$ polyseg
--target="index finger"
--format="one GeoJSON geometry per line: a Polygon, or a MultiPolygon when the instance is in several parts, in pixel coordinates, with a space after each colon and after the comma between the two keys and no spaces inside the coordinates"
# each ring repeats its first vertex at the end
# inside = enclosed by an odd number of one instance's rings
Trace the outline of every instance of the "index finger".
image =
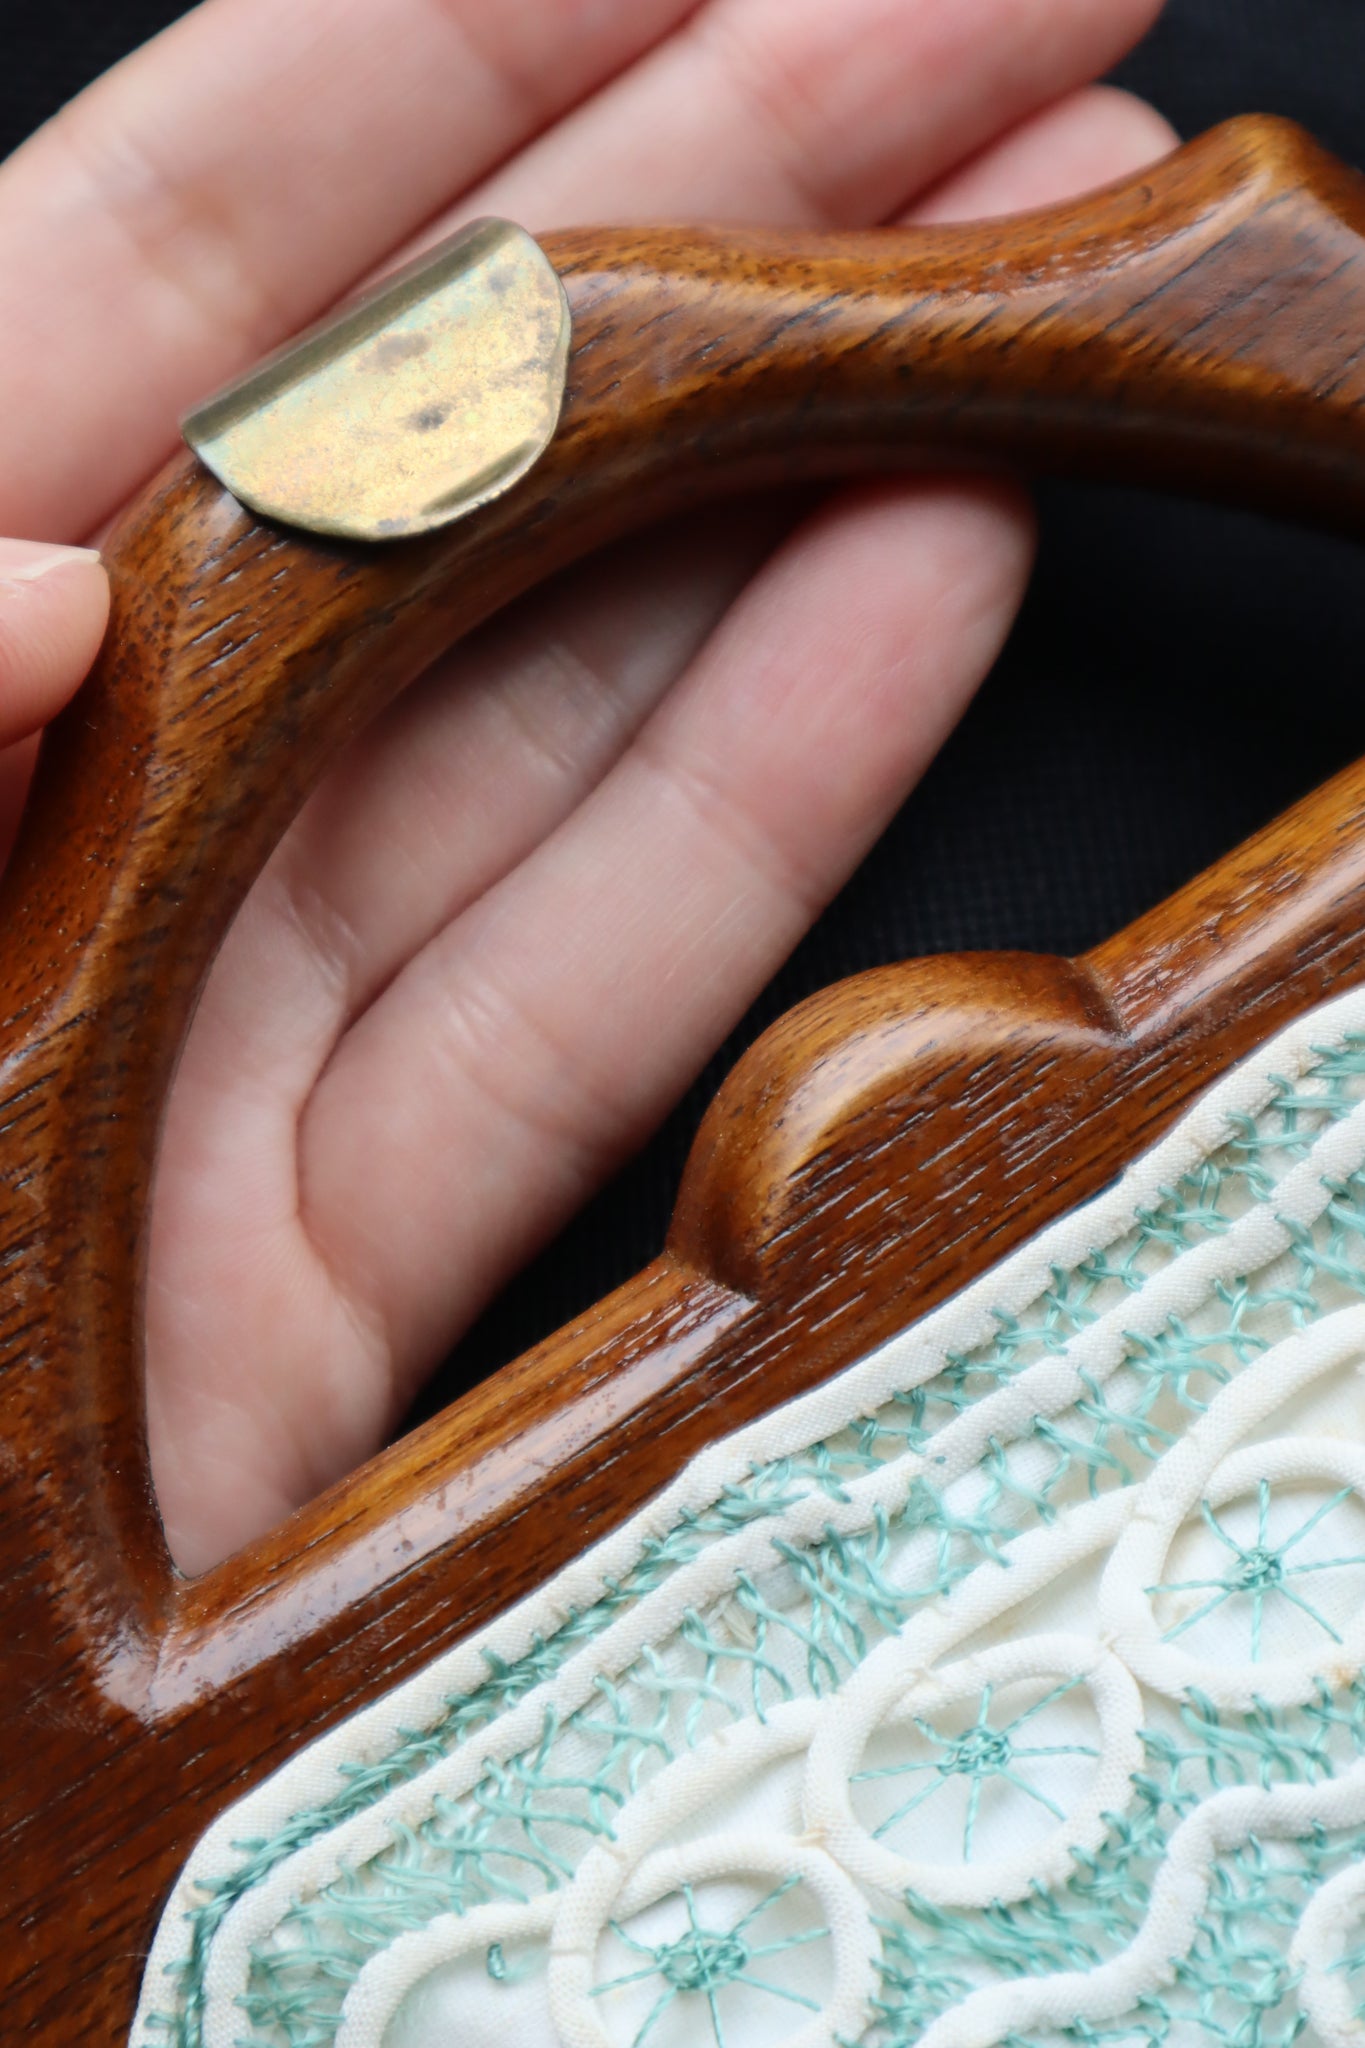
{"type": "Polygon", "coordinates": [[[0,168],[0,273],[6,284],[0,327],[0,390],[24,396],[0,410],[0,530],[67,539],[87,534],[169,450],[178,414],[194,399],[312,317],[452,198],[690,14],[698,0],[315,0],[209,0],[85,91],[0,168]]]}

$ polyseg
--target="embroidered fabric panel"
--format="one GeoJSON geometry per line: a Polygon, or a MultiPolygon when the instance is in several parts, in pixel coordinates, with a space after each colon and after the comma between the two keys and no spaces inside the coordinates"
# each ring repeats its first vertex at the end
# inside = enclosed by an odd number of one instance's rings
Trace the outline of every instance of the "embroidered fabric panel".
{"type": "Polygon", "coordinates": [[[1114,2044],[1356,2044],[1365,1997],[1365,995],[1324,1007],[1221,1084],[1112,1189],[828,1386],[707,1452],[649,1509],[516,1611],[311,1748],[216,1824],[196,1851],[163,1917],[133,2035],[138,2048],[492,2048],[772,2048],[1114,2044]]]}

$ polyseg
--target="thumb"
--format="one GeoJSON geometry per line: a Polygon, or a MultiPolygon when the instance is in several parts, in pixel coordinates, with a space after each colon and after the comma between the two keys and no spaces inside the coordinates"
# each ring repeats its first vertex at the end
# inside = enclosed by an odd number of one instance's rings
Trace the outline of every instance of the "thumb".
{"type": "Polygon", "coordinates": [[[0,748],[37,732],[73,695],[96,656],[107,622],[109,595],[107,578],[96,550],[0,537],[0,748]]]}

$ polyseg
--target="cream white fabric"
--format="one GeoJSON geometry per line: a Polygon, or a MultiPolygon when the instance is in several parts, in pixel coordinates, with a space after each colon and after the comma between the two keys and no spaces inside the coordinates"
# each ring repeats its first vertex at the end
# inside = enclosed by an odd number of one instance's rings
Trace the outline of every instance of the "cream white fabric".
{"type": "Polygon", "coordinates": [[[1123,1180],[857,1366],[698,1459],[644,1512],[524,1604],[299,1756],[214,1826],[197,1847],[162,1920],[133,2036],[136,2044],[362,2048],[687,2048],[806,2048],[855,2041],[984,2048],[1007,2041],[1317,2042],[1359,2048],[1365,1901],[1353,1831],[1365,1828],[1365,1385],[1365,995],[1320,1009],[1215,1088],[1123,1180]],[[1207,1948],[1234,1939],[1239,1885],[1248,1924],[1283,1929],[1244,1971],[1207,1948]],[[1070,1942],[1085,1966],[1052,1967],[1070,1942]]]}

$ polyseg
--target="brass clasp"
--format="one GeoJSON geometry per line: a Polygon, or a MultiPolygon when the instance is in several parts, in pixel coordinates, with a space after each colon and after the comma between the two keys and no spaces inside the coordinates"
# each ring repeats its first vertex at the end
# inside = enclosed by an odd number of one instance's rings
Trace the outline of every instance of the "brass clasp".
{"type": "Polygon", "coordinates": [[[183,435],[203,462],[238,499],[261,515],[319,533],[369,541],[415,535],[442,526],[501,494],[529,470],[554,436],[566,382],[570,316],[561,280],[534,239],[512,223],[485,218],[463,229],[279,351],[186,417],[183,435]]]}

